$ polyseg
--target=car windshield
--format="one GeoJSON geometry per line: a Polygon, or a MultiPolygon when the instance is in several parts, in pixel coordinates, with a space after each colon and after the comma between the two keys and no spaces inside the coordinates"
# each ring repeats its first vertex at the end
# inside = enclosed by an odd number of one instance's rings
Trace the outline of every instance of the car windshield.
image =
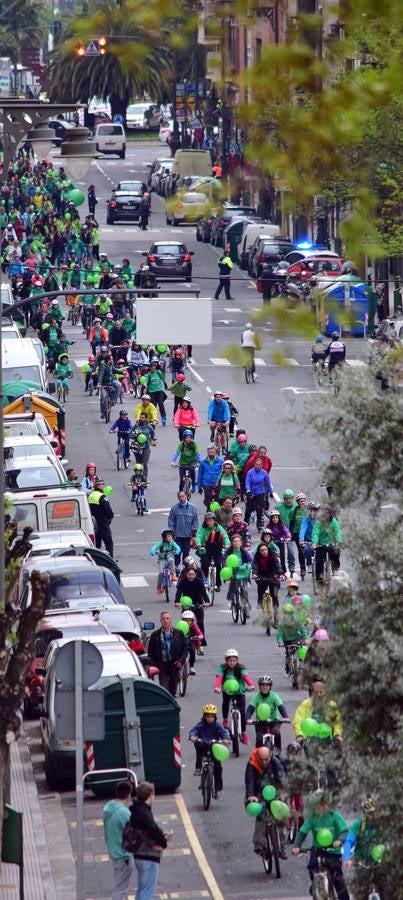
{"type": "Polygon", "coordinates": [[[141,193],[142,189],[142,183],[137,181],[121,181],[118,188],[121,191],[132,192],[137,193],[141,193]]]}
{"type": "Polygon", "coordinates": [[[21,365],[14,367],[2,368],[3,379],[3,383],[12,382],[29,381],[41,385],[40,371],[39,366],[26,366],[21,365]]]}
{"type": "Polygon", "coordinates": [[[63,479],[57,470],[52,466],[35,467],[30,468],[16,469],[5,471],[4,476],[6,489],[10,490],[35,489],[42,487],[48,487],[57,486],[63,483],[63,479]]]}
{"type": "Polygon", "coordinates": [[[139,199],[139,194],[134,195],[133,192],[131,193],[117,193],[115,196],[116,201],[120,203],[132,202],[135,200],[139,199]]]}
{"type": "Polygon", "coordinates": [[[150,107],[149,104],[134,104],[129,106],[127,109],[127,114],[136,115],[136,114],[140,115],[147,111],[150,107]]]}
{"type": "Polygon", "coordinates": [[[204,204],[206,201],[206,195],[202,193],[190,192],[192,193],[187,193],[180,198],[187,204],[204,204]]]}
{"type": "Polygon", "coordinates": [[[186,251],[184,245],[180,244],[157,244],[153,245],[152,252],[160,256],[171,256],[185,253],[186,251]]]}
{"type": "Polygon", "coordinates": [[[4,437],[14,437],[32,435],[36,435],[38,432],[35,422],[8,422],[5,418],[4,423],[4,437]]]}
{"type": "Polygon", "coordinates": [[[79,609],[103,609],[101,608],[112,601],[108,594],[103,595],[98,592],[98,594],[76,597],[50,597],[48,602],[45,601],[45,609],[70,609],[74,610],[79,609]]]}
{"type": "Polygon", "coordinates": [[[43,456],[47,451],[47,447],[49,450],[49,444],[45,448],[42,442],[37,445],[29,444],[18,446],[12,446],[4,447],[4,459],[7,460],[20,457],[43,456]]]}
{"type": "MultiPolygon", "coordinates": [[[[124,632],[132,634],[136,632],[135,624],[132,617],[128,611],[124,609],[119,609],[118,607],[115,609],[106,609],[102,611],[101,619],[107,626],[112,633],[120,633],[124,632]]],[[[136,630],[140,633],[140,627],[136,630]]]]}
{"type": "Polygon", "coordinates": [[[121,124],[110,124],[103,124],[99,126],[98,134],[101,136],[110,136],[117,135],[121,137],[123,133],[121,124]]]}
{"type": "Polygon", "coordinates": [[[333,259],[325,259],[321,259],[311,260],[307,260],[310,267],[315,273],[326,272],[339,272],[341,268],[340,264],[337,260],[333,259]]]}

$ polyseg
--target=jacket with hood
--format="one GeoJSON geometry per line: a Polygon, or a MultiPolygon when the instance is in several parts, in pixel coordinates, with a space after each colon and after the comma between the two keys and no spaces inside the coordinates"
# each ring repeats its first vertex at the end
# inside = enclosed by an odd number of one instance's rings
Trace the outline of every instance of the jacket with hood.
{"type": "Polygon", "coordinates": [[[190,406],[186,409],[180,406],[179,406],[174,416],[173,423],[175,427],[200,427],[200,419],[197,410],[192,406],[190,406]]]}
{"type": "Polygon", "coordinates": [[[331,726],[333,737],[343,736],[343,729],[341,715],[336,703],[332,700],[327,700],[324,706],[323,715],[322,719],[319,719],[314,706],[312,696],[301,702],[297,708],[292,723],[296,737],[302,737],[301,723],[304,719],[312,717],[331,726]]]}
{"type": "Polygon", "coordinates": [[[130,859],[131,854],[122,848],[122,836],[124,828],[130,817],[130,811],[126,805],[114,799],[106,803],[103,810],[104,833],[105,841],[109,855],[112,860],[121,860],[130,859]]]}
{"type": "Polygon", "coordinates": [[[139,844],[136,851],[133,855],[135,859],[142,859],[147,861],[160,862],[162,851],[167,845],[167,841],[163,832],[157,824],[155,820],[150,806],[146,803],[135,799],[130,810],[130,821],[133,828],[139,832],[140,838],[139,844]],[[155,849],[158,847],[162,849],[155,849]]]}
{"type": "Polygon", "coordinates": [[[255,463],[257,459],[261,459],[262,463],[262,468],[268,475],[272,467],[272,460],[266,453],[266,457],[260,458],[258,450],[251,455],[246,463],[245,468],[245,474],[252,468],[253,468],[255,463]]]}
{"type": "Polygon", "coordinates": [[[212,459],[207,457],[200,461],[198,470],[197,487],[200,488],[207,486],[214,486],[219,476],[223,463],[223,458],[216,456],[212,459]]]}
{"type": "Polygon", "coordinates": [[[268,784],[272,785],[277,789],[281,788],[283,780],[285,779],[285,772],[281,761],[276,757],[272,756],[271,760],[267,768],[263,768],[258,757],[259,748],[255,748],[251,753],[245,771],[245,791],[246,797],[255,796],[261,798],[263,787],[268,784]]]}

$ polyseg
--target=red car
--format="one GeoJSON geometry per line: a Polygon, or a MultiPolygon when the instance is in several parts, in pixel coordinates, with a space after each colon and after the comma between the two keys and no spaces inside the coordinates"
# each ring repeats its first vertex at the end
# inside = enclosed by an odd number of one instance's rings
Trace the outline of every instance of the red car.
{"type": "Polygon", "coordinates": [[[316,255],[312,254],[291,264],[288,270],[287,275],[291,280],[296,277],[305,282],[314,275],[321,277],[337,277],[341,274],[343,261],[334,254],[324,255],[326,254],[316,255]]]}

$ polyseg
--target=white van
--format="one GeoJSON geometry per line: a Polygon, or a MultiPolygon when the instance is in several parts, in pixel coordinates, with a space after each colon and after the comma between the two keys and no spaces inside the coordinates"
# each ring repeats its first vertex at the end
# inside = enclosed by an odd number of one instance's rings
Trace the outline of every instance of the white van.
{"type": "Polygon", "coordinates": [[[122,124],[113,122],[114,123],[107,123],[99,124],[95,127],[94,134],[95,145],[97,151],[106,154],[114,154],[124,159],[126,155],[126,136],[124,128],[122,124]]]}
{"type": "Polygon", "coordinates": [[[30,338],[24,338],[20,340],[6,339],[2,342],[2,374],[3,384],[10,382],[28,381],[37,384],[40,390],[46,391],[47,387],[46,372],[45,365],[40,362],[34,343],[30,338]]]}
{"type": "Polygon", "coordinates": [[[206,150],[182,149],[178,149],[175,153],[172,170],[172,178],[183,178],[187,176],[211,176],[212,167],[210,151],[206,150]]]}
{"type": "Polygon", "coordinates": [[[238,263],[241,269],[247,269],[248,267],[249,252],[252,245],[255,241],[256,237],[261,236],[274,237],[280,235],[280,226],[269,223],[260,222],[262,223],[245,223],[244,231],[237,249],[238,255],[238,263]]]}
{"type": "Polygon", "coordinates": [[[34,531],[47,531],[74,530],[81,529],[85,531],[94,543],[94,526],[86,494],[77,488],[72,487],[48,488],[31,491],[21,491],[17,493],[6,492],[5,495],[12,505],[10,516],[17,523],[18,531],[22,531],[26,526],[32,527],[34,531]]]}

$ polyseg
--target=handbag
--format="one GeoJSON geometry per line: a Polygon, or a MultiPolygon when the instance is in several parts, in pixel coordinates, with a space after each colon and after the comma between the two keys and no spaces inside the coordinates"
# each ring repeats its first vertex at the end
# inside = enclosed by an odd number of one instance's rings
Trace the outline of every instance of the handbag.
{"type": "Polygon", "coordinates": [[[130,819],[125,825],[123,830],[122,837],[122,848],[126,851],[135,854],[139,848],[141,844],[143,839],[141,830],[132,826],[130,819]]]}

